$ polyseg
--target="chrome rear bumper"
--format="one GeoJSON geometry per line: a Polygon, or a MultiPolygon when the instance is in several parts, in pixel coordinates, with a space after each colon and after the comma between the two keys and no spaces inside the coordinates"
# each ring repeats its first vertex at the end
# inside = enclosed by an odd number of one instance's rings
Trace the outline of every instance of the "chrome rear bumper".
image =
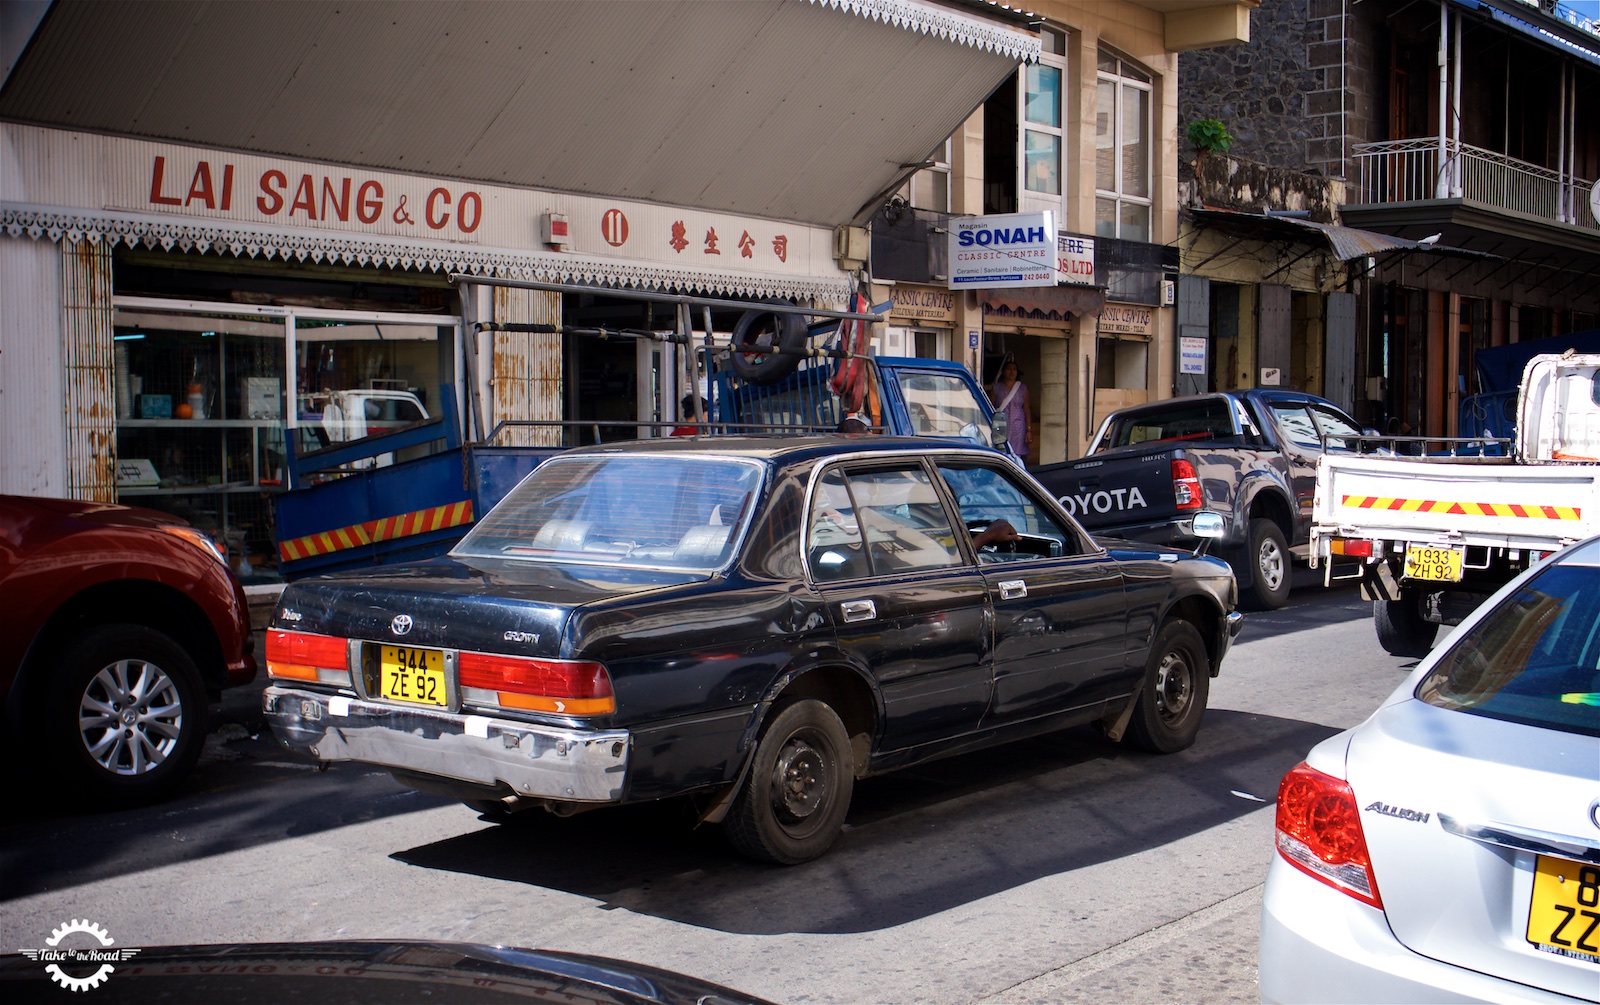
{"type": "Polygon", "coordinates": [[[396,706],[274,685],[263,691],[263,711],[278,740],[290,750],[320,761],[352,761],[489,786],[504,784],[522,796],[581,802],[617,802],[621,800],[631,745],[627,730],[590,731],[543,726],[480,715],[396,706]]]}

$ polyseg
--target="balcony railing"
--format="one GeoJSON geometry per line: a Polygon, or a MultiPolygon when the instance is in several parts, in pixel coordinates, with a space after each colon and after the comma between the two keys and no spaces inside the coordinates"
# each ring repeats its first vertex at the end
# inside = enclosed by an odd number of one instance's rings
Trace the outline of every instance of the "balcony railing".
{"type": "Polygon", "coordinates": [[[1441,149],[1437,138],[1416,138],[1354,145],[1353,151],[1360,168],[1357,201],[1368,205],[1455,198],[1463,198],[1555,222],[1600,230],[1588,207],[1591,180],[1564,178],[1556,171],[1472,145],[1447,142],[1441,164],[1441,149]]]}

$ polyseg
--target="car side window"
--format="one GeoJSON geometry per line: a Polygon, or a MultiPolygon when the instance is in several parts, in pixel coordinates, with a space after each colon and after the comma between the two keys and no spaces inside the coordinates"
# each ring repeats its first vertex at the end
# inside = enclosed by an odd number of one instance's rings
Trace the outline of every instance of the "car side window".
{"type": "Polygon", "coordinates": [[[1297,402],[1272,402],[1270,407],[1277,423],[1289,440],[1300,446],[1318,448],[1322,446],[1321,439],[1310,413],[1305,405],[1297,402]]]}
{"type": "Polygon", "coordinates": [[[851,471],[832,469],[820,478],[813,500],[806,546],[814,579],[834,581],[908,571],[947,568],[963,565],[963,557],[939,496],[926,472],[919,465],[851,471]]]}
{"type": "Polygon", "coordinates": [[[1361,429],[1345,416],[1333,409],[1326,406],[1313,403],[1311,407],[1317,425],[1329,448],[1338,448],[1353,449],[1362,433],[1361,429]]]}
{"type": "Polygon", "coordinates": [[[937,468],[956,499],[963,523],[979,544],[979,561],[1010,561],[1064,556],[1080,551],[1077,535],[1060,523],[1029,494],[1012,474],[997,468],[974,464],[945,464],[937,468]],[[1018,532],[1019,540],[983,545],[984,531],[1002,519],[1018,532]]]}

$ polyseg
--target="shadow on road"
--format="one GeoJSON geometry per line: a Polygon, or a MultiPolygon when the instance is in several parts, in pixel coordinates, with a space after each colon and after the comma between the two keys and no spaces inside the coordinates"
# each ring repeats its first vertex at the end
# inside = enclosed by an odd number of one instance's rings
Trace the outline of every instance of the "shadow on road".
{"type": "Polygon", "coordinates": [[[650,916],[736,934],[853,933],[890,928],[1053,875],[1167,844],[1259,809],[1264,803],[1234,794],[1236,789],[1271,803],[1280,777],[1313,745],[1336,731],[1330,727],[1233,711],[1211,710],[1196,747],[1168,758],[1140,754],[1108,742],[1091,729],[1072,730],[858,783],[845,835],[823,859],[795,868],[763,867],[735,858],[714,828],[690,831],[679,804],[606,810],[563,820],[538,813],[444,841],[398,852],[392,857],[413,865],[565,891],[650,916]]]}

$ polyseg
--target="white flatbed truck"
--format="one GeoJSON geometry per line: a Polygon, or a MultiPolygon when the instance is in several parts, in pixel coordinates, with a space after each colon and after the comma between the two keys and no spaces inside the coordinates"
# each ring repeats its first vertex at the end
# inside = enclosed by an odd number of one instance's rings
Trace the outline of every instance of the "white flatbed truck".
{"type": "Polygon", "coordinates": [[[1394,440],[1380,453],[1326,453],[1319,461],[1309,545],[1311,567],[1323,567],[1326,581],[1338,570],[1358,570],[1364,596],[1374,603],[1374,623],[1381,646],[1396,656],[1422,656],[1430,649],[1440,625],[1455,625],[1498,588],[1542,557],[1600,532],[1600,355],[1567,354],[1536,356],[1526,367],[1519,395],[1517,436],[1505,456],[1449,455],[1407,456],[1394,452],[1394,440]]]}

